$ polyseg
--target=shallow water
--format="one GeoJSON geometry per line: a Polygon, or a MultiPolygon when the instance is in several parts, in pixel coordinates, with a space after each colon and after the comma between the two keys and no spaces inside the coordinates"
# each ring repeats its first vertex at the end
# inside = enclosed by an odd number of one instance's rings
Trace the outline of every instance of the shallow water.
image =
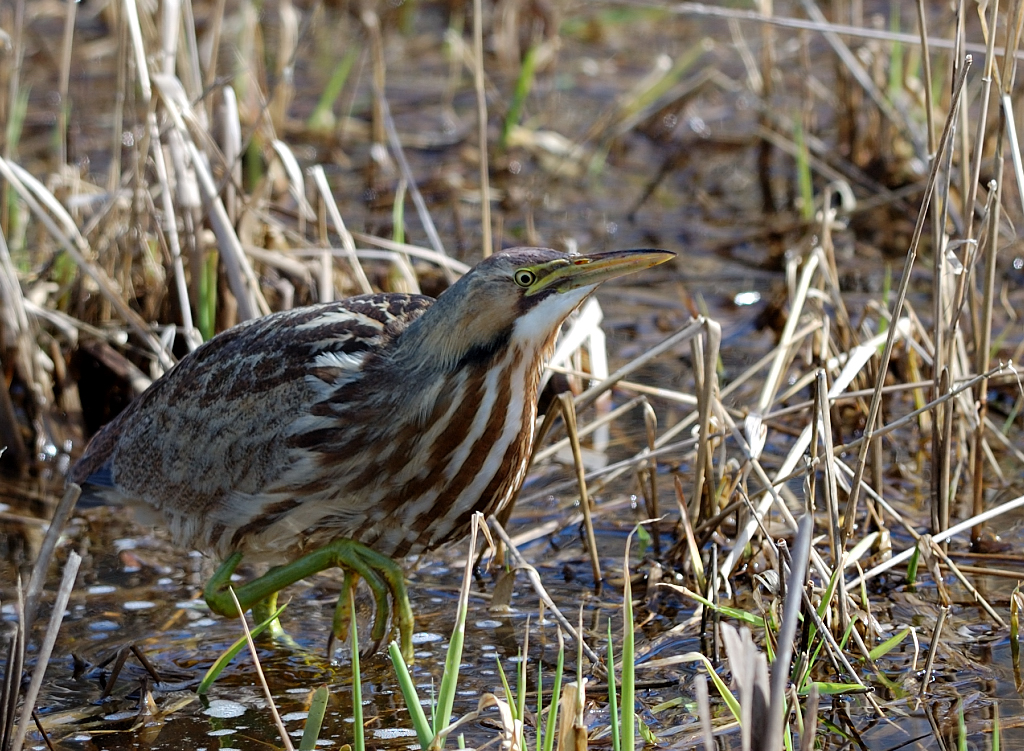
{"type": "MultiPolygon", "coordinates": [[[[530,226],[541,244],[587,248],[658,246],[682,252],[679,263],[600,292],[614,366],[655,344],[699,310],[723,324],[722,378],[728,382],[775,345],[772,308],[786,289],[785,253],[805,250],[804,231],[791,207],[792,161],[777,155],[768,172],[781,212],[765,215],[757,175],[757,103],[748,93],[711,87],[661,119],[608,145],[598,172],[558,178],[535,152],[515,151],[494,166],[494,186],[505,195],[496,206],[506,245],[530,240],[530,226]],[[663,165],[675,166],[649,197],[643,193],[663,165]]],[[[213,661],[240,633],[238,624],[209,614],[198,598],[212,563],[174,547],[116,510],[99,508],[77,514],[60,554],[73,547],[86,556],[38,703],[42,723],[59,747],[70,749],[262,749],[280,744],[248,655],[238,657],[205,699],[195,696],[194,686],[213,661]],[[112,656],[133,644],[149,659],[160,678],[151,677],[131,655],[106,698],[112,656]]],[[[962,701],[969,747],[988,747],[995,706],[999,707],[1005,749],[1024,745],[1024,713],[1006,632],[994,627],[952,579],[946,579],[954,602],[925,701],[914,698],[938,611],[939,594],[928,576],[912,590],[896,574],[871,585],[873,615],[896,630],[914,625],[920,644],[905,643],[877,663],[889,684],[858,666],[887,713],[877,718],[859,696],[823,702],[821,748],[935,748],[956,738],[956,707],[962,701]]],[[[646,74],[662,52],[678,61],[707,38],[715,43],[694,69],[716,69],[739,81],[745,75],[726,26],[636,10],[623,21],[602,19],[592,32],[566,30],[556,69],[539,75],[527,117],[577,140],[646,74]]],[[[574,514],[571,467],[548,465],[535,471],[509,528],[514,535],[552,525],[521,549],[569,619],[582,617],[592,647],[603,655],[608,619],[620,639],[622,558],[626,534],[645,513],[629,475],[598,494],[597,537],[607,583],[597,592],[574,514]]],[[[402,138],[434,134],[435,143],[407,150],[415,174],[430,185],[474,185],[472,97],[464,83],[449,97],[448,65],[438,41],[449,21],[444,7],[422,3],[414,11],[414,31],[389,29],[387,97],[402,138]]],[[[260,659],[289,732],[299,732],[312,689],[326,683],[332,691],[322,739],[334,746],[351,741],[351,667],[346,653],[324,654],[340,577],[324,573],[289,589],[283,624],[297,647],[261,642],[260,659]]],[[[538,621],[537,597],[520,573],[507,609],[489,609],[497,574],[485,571],[473,585],[456,716],[470,712],[483,692],[501,693],[497,662],[511,676],[529,624],[531,682],[539,659],[549,682],[555,653],[555,627],[538,621]]],[[[73,122],[69,161],[99,181],[108,162],[115,81],[107,18],[101,6],[84,3],[79,13],[75,47],[84,57],[72,78],[73,122]]],[[[467,548],[463,542],[407,564],[417,628],[416,682],[425,698],[441,673],[467,548]]],[[[318,141],[299,126],[287,138],[305,165],[325,161],[348,226],[390,237],[392,179],[370,185],[366,140],[318,141]]],[[[9,624],[17,567],[33,557],[47,511],[58,495],[59,479],[30,485],[0,479],[0,595],[9,624]]],[[[839,269],[851,310],[858,312],[886,286],[892,250],[907,233],[903,224],[870,213],[836,236],[839,269]]],[[[639,672],[639,714],[666,748],[698,744],[692,664],[639,672]]],[[[361,39],[344,10],[329,6],[325,22],[312,25],[298,64],[294,120],[307,116],[341,50],[361,39]]],[[[367,736],[377,748],[412,748],[411,727],[388,662],[379,654],[362,662],[367,736]]],[[[637,637],[641,661],[709,648],[691,601],[660,593],[637,637]]],[[[908,431],[887,444],[885,479],[897,507],[925,530],[929,482],[918,435],[908,431]]],[[[47,45],[39,44],[24,73],[31,92],[21,154],[45,168],[54,119],[47,45]]],[[[439,191],[430,197],[433,218],[453,255],[470,258],[479,233],[477,205],[439,191]]],[[[647,366],[635,380],[692,393],[689,347],[685,346],[647,366]]],[[[610,459],[626,458],[644,444],[642,415],[634,413],[613,428],[610,459]]],[[[1020,569],[1024,516],[1016,515],[994,528],[1010,556],[991,565],[1020,569]]],[[[33,30],[39,40],[59,39],[62,10],[31,1],[33,30]]],[[[589,689],[594,746],[607,744],[604,688],[599,679],[589,689]]],[[[973,580],[1005,616],[1013,579],[973,576],[973,580]]],[[[919,313],[930,310],[930,270],[919,266],[909,299],[919,313]]],[[[681,454],[661,464],[663,504],[670,499],[670,471],[681,467],[687,484],[691,468],[681,454]]],[[[1019,304],[1019,275],[1007,261],[1001,271],[1010,309],[1019,304]]],[[[478,721],[463,728],[468,746],[494,739],[495,729],[478,721]]],[[[367,117],[369,87],[365,71],[351,105],[354,117],[367,117]]],[[[688,410],[653,398],[662,429],[688,410]]],[[[57,447],[43,446],[49,473],[58,477],[68,457],[57,447]]],[[[791,437],[779,430],[765,449],[769,462],[786,452],[791,437]]],[[[1009,482],[1005,498],[1014,496],[1020,465],[999,453],[1009,482]]],[[[672,506],[660,530],[664,550],[675,543],[672,506]]],[[[780,47],[796,71],[800,40],[792,36],[780,47]]],[[[751,384],[734,396],[732,404],[745,409],[757,400],[751,384]]],[[[515,72],[494,70],[493,85],[510,91],[515,72]]],[[[418,221],[407,207],[410,242],[425,243],[418,221]]],[[[849,440],[860,430],[856,421],[835,427],[849,440]]],[[[736,605],[756,608],[750,589],[743,589],[736,605]]],[[[575,673],[575,644],[567,644],[567,673],[575,673]]],[[[721,744],[738,748],[738,734],[725,733],[721,744]]],[[[1011,349],[1020,339],[1019,325],[1004,342],[1011,349]]],[[[1011,425],[1010,439],[1020,445],[1019,419],[1011,425]]],[[[901,550],[909,541],[894,530],[894,544],[901,550]]],[[[649,570],[634,551],[633,570],[649,570]]],[[[641,580],[633,597],[649,601],[641,580]]],[[[196,4],[201,26],[209,7],[196,4]]],[[[266,33],[275,33],[269,8],[266,33]]]]}
{"type": "MultiPolygon", "coordinates": [[[[70,528],[68,544],[86,555],[38,705],[48,734],[62,748],[102,749],[261,748],[276,744],[276,731],[247,652],[236,658],[205,698],[194,695],[195,686],[208,667],[240,634],[239,623],[211,615],[198,597],[213,564],[199,556],[177,550],[156,533],[137,527],[119,509],[99,508],[82,511],[70,528]],[[108,697],[104,692],[117,651],[135,645],[159,673],[153,678],[130,654],[108,697]]],[[[956,709],[962,702],[969,740],[986,744],[998,704],[1005,748],[1024,741],[1017,720],[1024,710],[1011,664],[1007,634],[987,621],[963,590],[947,579],[955,605],[946,625],[927,699],[920,703],[916,695],[940,600],[930,579],[911,589],[896,576],[872,587],[872,614],[895,631],[911,625],[918,631],[918,652],[909,640],[877,663],[888,684],[861,667],[860,671],[888,715],[876,718],[857,697],[822,702],[823,747],[840,747],[855,734],[866,749],[933,748],[936,735],[955,738],[956,709]]],[[[537,569],[555,602],[574,623],[581,617],[592,648],[603,654],[609,620],[618,646],[621,632],[621,572],[625,537],[643,505],[625,489],[600,494],[596,529],[607,583],[596,592],[578,524],[565,524],[572,512],[570,495],[545,496],[535,484],[524,494],[534,498],[514,515],[509,533],[521,535],[551,521],[556,530],[519,547],[537,569]]],[[[292,644],[260,641],[260,661],[287,729],[299,735],[311,692],[320,684],[330,687],[331,698],[321,738],[336,744],[351,741],[351,668],[347,649],[338,649],[329,661],[324,652],[341,579],[327,572],[290,588],[281,599],[289,604],[282,621],[292,644]]],[[[497,575],[484,569],[473,583],[455,716],[472,711],[482,693],[502,695],[497,663],[512,677],[529,623],[529,667],[532,683],[541,660],[549,687],[556,655],[556,630],[550,617],[538,624],[538,600],[523,574],[518,574],[508,607],[490,608],[497,575]]],[[[639,580],[633,595],[648,606],[633,609],[645,622],[637,631],[640,715],[665,747],[682,747],[698,741],[699,731],[693,711],[692,664],[645,671],[645,661],[709,648],[691,601],[661,593],[654,602],[639,580]]],[[[406,563],[416,623],[414,679],[425,700],[440,680],[467,550],[465,541],[406,563]]],[[[375,748],[412,748],[416,742],[389,663],[382,653],[362,660],[365,728],[375,748]]],[[[607,726],[605,687],[584,660],[592,704],[588,720],[594,733],[607,726]]],[[[975,582],[994,603],[1006,602],[1013,581],[973,576],[975,582]]],[[[463,726],[467,745],[476,746],[496,737],[494,728],[480,721],[463,726]]],[[[1007,523],[1003,542],[1019,540],[1024,514],[1007,523]]],[[[360,602],[361,643],[368,643],[369,601],[360,602]]],[[[567,643],[566,673],[576,674],[575,644],[567,643]]],[[[11,581],[14,571],[9,562],[0,565],[0,581],[11,581]]],[[[632,568],[646,573],[634,540],[632,568]]],[[[662,525],[662,545],[672,544],[672,526],[662,525]]],[[[746,593],[735,604],[756,608],[746,593]]],[[[3,588],[4,603],[10,603],[10,587],[3,588]]],[[[564,471],[543,473],[559,480],[564,471]]],[[[739,738],[726,735],[729,747],[739,738]]]]}

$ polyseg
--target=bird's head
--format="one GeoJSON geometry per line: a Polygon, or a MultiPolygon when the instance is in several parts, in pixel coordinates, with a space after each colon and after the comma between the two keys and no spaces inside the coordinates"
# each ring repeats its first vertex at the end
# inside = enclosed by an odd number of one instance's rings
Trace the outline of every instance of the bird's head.
{"type": "Polygon", "coordinates": [[[403,336],[417,349],[420,362],[429,357],[435,366],[450,368],[477,361],[487,361],[513,343],[537,351],[546,349],[569,314],[602,282],[659,264],[676,255],[664,250],[624,250],[585,254],[568,254],[549,249],[520,248],[500,252],[482,261],[442,294],[426,314],[416,321],[403,336]]]}

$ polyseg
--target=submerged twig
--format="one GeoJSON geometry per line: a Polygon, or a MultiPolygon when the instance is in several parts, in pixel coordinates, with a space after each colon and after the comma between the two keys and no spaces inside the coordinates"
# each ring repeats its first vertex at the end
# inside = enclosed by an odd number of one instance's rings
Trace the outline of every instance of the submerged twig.
{"type": "Polygon", "coordinates": [[[513,558],[516,568],[526,573],[535,591],[544,604],[551,612],[562,628],[581,644],[588,657],[595,666],[602,665],[601,658],[587,644],[582,635],[564,616],[549,595],[543,585],[539,574],[535,568],[525,560],[513,544],[507,533],[494,515],[488,517],[488,522],[503,542],[509,555],[513,558]]]}

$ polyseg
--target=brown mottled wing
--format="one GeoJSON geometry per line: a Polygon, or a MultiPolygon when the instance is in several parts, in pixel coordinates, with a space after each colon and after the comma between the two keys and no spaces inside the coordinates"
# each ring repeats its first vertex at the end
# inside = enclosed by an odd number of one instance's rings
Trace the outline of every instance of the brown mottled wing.
{"type": "Polygon", "coordinates": [[[206,548],[204,540],[194,539],[204,516],[213,512],[228,494],[257,494],[274,482],[289,466],[285,437],[291,424],[302,418],[322,393],[323,382],[356,375],[364,362],[433,304],[431,297],[380,293],[279,313],[246,323],[222,333],[191,353],[96,435],[68,478],[109,501],[144,503],[165,513],[180,542],[206,548]]]}

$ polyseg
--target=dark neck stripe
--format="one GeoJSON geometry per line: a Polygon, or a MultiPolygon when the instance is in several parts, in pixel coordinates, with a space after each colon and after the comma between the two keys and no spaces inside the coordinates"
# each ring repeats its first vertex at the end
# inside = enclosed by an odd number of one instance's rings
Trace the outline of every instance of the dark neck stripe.
{"type": "Polygon", "coordinates": [[[452,370],[457,371],[462,369],[489,365],[495,357],[506,350],[509,345],[512,334],[511,326],[502,331],[488,342],[470,347],[455,364],[452,370]]]}

